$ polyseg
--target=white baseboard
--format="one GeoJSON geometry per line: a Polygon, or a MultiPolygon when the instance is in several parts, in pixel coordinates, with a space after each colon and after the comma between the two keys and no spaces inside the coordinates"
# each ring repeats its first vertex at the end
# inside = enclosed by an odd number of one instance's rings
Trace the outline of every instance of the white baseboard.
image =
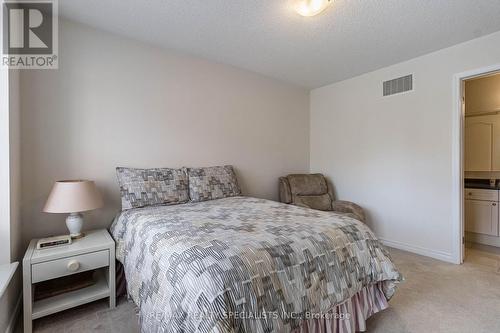
{"type": "Polygon", "coordinates": [[[22,297],[22,292],[19,296],[17,301],[13,312],[9,320],[8,326],[7,327],[5,333],[13,333],[15,329],[20,313],[21,309],[22,297]]]}
{"type": "Polygon", "coordinates": [[[453,263],[455,263],[454,259],[452,254],[447,252],[429,249],[418,246],[412,245],[397,241],[395,241],[379,238],[380,241],[386,246],[413,253],[429,257],[443,261],[453,263]]]}

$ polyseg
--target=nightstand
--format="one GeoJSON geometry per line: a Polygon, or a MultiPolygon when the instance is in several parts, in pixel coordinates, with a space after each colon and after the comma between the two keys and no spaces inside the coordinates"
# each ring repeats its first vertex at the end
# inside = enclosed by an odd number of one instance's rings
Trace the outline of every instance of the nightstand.
{"type": "Polygon", "coordinates": [[[82,238],[73,240],[72,244],[46,249],[36,249],[36,239],[31,241],[23,260],[23,294],[24,316],[24,332],[32,332],[32,320],[103,298],[109,298],[109,308],[115,308],[115,243],[106,229],[87,231],[86,236],[82,238]],[[83,288],[63,293],[50,297],[34,301],[34,293],[38,283],[45,281],[59,278],[95,269],[93,276],[94,283],[83,288]]]}

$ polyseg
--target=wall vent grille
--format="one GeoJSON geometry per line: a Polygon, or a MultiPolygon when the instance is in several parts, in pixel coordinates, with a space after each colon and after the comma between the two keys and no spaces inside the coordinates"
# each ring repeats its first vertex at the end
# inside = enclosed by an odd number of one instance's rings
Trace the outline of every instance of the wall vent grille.
{"type": "Polygon", "coordinates": [[[390,80],[383,82],[383,96],[388,96],[405,92],[413,90],[413,75],[409,75],[390,80]]]}

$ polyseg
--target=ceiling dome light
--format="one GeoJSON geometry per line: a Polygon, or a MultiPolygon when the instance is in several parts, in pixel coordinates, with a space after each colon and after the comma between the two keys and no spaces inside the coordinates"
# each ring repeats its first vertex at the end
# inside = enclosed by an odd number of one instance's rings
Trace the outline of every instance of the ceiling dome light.
{"type": "Polygon", "coordinates": [[[330,4],[334,0],[295,0],[294,6],[297,13],[303,16],[307,17],[314,16],[320,13],[326,9],[330,4]]]}

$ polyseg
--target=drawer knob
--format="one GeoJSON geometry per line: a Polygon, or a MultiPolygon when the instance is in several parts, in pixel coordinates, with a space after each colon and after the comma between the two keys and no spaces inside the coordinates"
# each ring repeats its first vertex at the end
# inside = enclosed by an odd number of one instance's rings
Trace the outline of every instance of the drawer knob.
{"type": "Polygon", "coordinates": [[[492,206],[496,206],[496,203],[492,203],[492,206]]]}
{"type": "Polygon", "coordinates": [[[70,260],[67,265],[67,269],[72,272],[74,272],[78,270],[80,266],[79,262],[76,260],[70,260]]]}

